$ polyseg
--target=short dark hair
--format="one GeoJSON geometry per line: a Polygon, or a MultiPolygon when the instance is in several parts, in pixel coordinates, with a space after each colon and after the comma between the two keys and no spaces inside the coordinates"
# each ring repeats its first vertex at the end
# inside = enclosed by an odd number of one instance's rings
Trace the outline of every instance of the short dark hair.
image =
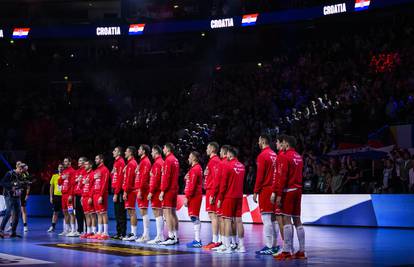
{"type": "Polygon", "coordinates": [[[136,147],[134,146],[128,146],[127,149],[128,151],[129,149],[134,157],[136,153],[136,147]]]}
{"type": "Polygon", "coordinates": [[[141,148],[145,151],[145,155],[148,156],[150,155],[150,152],[151,150],[149,146],[145,144],[141,144],[140,147],[141,148]]]}
{"type": "Polygon", "coordinates": [[[116,150],[117,148],[120,152],[121,155],[123,152],[123,148],[120,146],[116,146],[118,147],[115,147],[116,150]]]}
{"type": "Polygon", "coordinates": [[[284,134],[281,134],[277,135],[278,136],[274,139],[277,141],[281,142],[285,139],[283,138],[286,138],[286,135],[284,134]]]}
{"type": "Polygon", "coordinates": [[[86,160],[87,162],[87,158],[83,156],[78,159],[81,160],[85,162],[86,160]]]}
{"type": "Polygon", "coordinates": [[[86,162],[92,165],[93,167],[94,162],[91,160],[89,159],[85,161],[86,164],[86,162]]]}
{"type": "Polygon", "coordinates": [[[219,144],[216,142],[212,142],[208,143],[208,145],[209,146],[213,147],[214,152],[217,153],[219,149],[219,144]]]}
{"type": "Polygon", "coordinates": [[[158,145],[153,145],[152,149],[156,151],[157,153],[161,155],[162,153],[162,148],[158,145]]]}
{"type": "Polygon", "coordinates": [[[194,156],[197,162],[201,161],[200,160],[200,153],[196,151],[192,151],[190,154],[194,156]]]}
{"type": "Polygon", "coordinates": [[[175,148],[175,146],[171,143],[169,142],[165,144],[165,146],[172,154],[174,152],[175,148]]]}
{"type": "Polygon", "coordinates": [[[97,157],[98,157],[103,160],[104,160],[104,155],[102,154],[98,154],[97,157]]]}
{"type": "Polygon", "coordinates": [[[65,157],[64,160],[66,159],[70,162],[72,162],[72,161],[71,157],[65,157]]]}
{"type": "Polygon", "coordinates": [[[269,135],[265,133],[261,133],[263,134],[260,134],[259,138],[264,139],[266,144],[269,145],[271,143],[271,139],[269,135]]]}
{"type": "Polygon", "coordinates": [[[289,145],[289,147],[295,148],[296,146],[296,142],[297,144],[296,138],[294,136],[290,136],[288,135],[284,137],[283,140],[284,141],[288,143],[289,145]]]}
{"type": "Polygon", "coordinates": [[[233,146],[230,146],[228,150],[228,152],[234,156],[235,157],[237,157],[239,152],[237,148],[233,146]]]}
{"type": "Polygon", "coordinates": [[[222,150],[226,153],[229,151],[230,145],[224,145],[221,147],[221,151],[222,150]]]}

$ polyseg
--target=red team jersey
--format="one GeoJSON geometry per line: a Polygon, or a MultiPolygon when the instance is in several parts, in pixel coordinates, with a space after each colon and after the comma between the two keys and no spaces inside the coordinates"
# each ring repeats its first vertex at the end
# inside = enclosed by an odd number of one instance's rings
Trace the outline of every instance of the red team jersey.
{"type": "Polygon", "coordinates": [[[129,159],[127,164],[125,168],[124,169],[124,176],[123,185],[122,187],[125,193],[127,193],[127,199],[125,202],[125,208],[128,209],[135,209],[136,194],[134,186],[135,178],[135,171],[137,167],[137,163],[134,157],[130,158],[132,159],[129,159]]]}
{"type": "Polygon", "coordinates": [[[111,186],[113,190],[114,194],[119,194],[122,189],[124,175],[123,177],[123,171],[125,167],[125,162],[123,158],[121,157],[119,157],[115,160],[111,174],[112,176],[112,181],[111,186]]]}
{"type": "Polygon", "coordinates": [[[202,199],[202,180],[203,176],[201,167],[198,163],[191,167],[188,173],[188,177],[186,180],[186,184],[184,192],[186,197],[188,200],[188,215],[191,217],[199,217],[202,199]]]}
{"type": "Polygon", "coordinates": [[[74,194],[78,196],[80,196],[82,195],[83,179],[86,174],[86,171],[84,167],[80,167],[76,172],[75,177],[75,183],[74,194]]]}
{"type": "Polygon", "coordinates": [[[75,176],[75,172],[76,172],[72,167],[68,167],[62,171],[62,173],[58,181],[58,184],[62,186],[61,190],[62,194],[69,195],[73,195],[74,186],[75,176]],[[64,180],[63,177],[66,177],[64,180]]]}
{"type": "Polygon", "coordinates": [[[161,183],[161,191],[164,192],[164,198],[162,204],[164,208],[176,208],[177,203],[177,199],[179,184],[178,186],[179,168],[179,163],[176,157],[171,153],[166,157],[162,170],[161,183]]]}
{"type": "Polygon", "coordinates": [[[149,189],[150,177],[151,163],[148,157],[144,156],[145,157],[142,157],[139,164],[137,168],[135,182],[135,189],[141,193],[141,198],[138,198],[137,203],[138,201],[138,207],[141,208],[148,208],[149,204],[149,202],[147,198],[148,197],[149,189]]]}
{"type": "Polygon", "coordinates": [[[94,178],[94,171],[91,170],[88,172],[85,171],[85,176],[82,180],[83,184],[82,189],[82,206],[85,214],[94,212],[93,202],[92,205],[89,205],[89,199],[94,197],[93,196],[94,178]]]}
{"type": "Polygon", "coordinates": [[[161,191],[160,189],[161,183],[161,175],[162,169],[164,162],[161,156],[157,156],[159,157],[155,158],[154,163],[151,168],[150,175],[150,180],[149,191],[152,195],[151,202],[151,207],[154,208],[158,208],[158,209],[162,208],[162,204],[160,200],[159,199],[159,195],[161,191]]]}
{"type": "Polygon", "coordinates": [[[272,186],[274,179],[275,181],[276,170],[277,154],[269,147],[265,147],[257,157],[257,168],[256,181],[254,189],[254,193],[259,194],[259,207],[261,213],[273,213],[275,210],[275,205],[271,203],[272,186]]]}
{"type": "Polygon", "coordinates": [[[242,215],[243,191],[245,171],[245,166],[235,158],[226,163],[223,167],[222,172],[222,178],[219,195],[219,199],[222,203],[222,208],[221,212],[223,217],[228,218],[241,217],[242,215]]]}
{"type": "MultiPolygon", "coordinates": [[[[211,197],[215,198],[216,184],[219,184],[219,171],[221,162],[220,158],[216,155],[215,155],[210,158],[204,173],[205,178],[206,200],[206,211],[209,212],[216,212],[216,206],[213,202],[212,206],[210,203],[210,199],[211,197]]],[[[219,189],[218,191],[217,189],[217,195],[218,193],[219,189]]]]}
{"type": "Polygon", "coordinates": [[[93,196],[93,200],[95,212],[101,213],[107,211],[108,195],[108,186],[110,173],[107,167],[103,164],[102,164],[98,166],[98,167],[94,172],[94,177],[93,196]],[[99,201],[100,198],[102,198],[102,202],[100,204],[99,201]]]}

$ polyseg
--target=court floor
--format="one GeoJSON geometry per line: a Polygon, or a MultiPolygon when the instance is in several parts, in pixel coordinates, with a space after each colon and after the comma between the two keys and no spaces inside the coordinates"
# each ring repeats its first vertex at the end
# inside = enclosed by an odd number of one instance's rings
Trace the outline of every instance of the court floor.
{"type": "MultiPolygon", "coordinates": [[[[62,230],[60,224],[56,233],[45,233],[50,224],[47,218],[29,218],[30,231],[24,234],[22,239],[8,239],[0,240],[0,266],[124,266],[146,266],[163,267],[178,266],[182,267],[201,266],[346,266],[414,266],[414,230],[374,228],[354,228],[311,226],[305,226],[307,241],[306,246],[309,260],[293,260],[285,262],[277,262],[270,256],[256,256],[254,252],[262,247],[262,225],[245,224],[245,240],[247,253],[226,255],[213,253],[199,249],[187,249],[185,244],[193,239],[192,223],[180,223],[180,245],[171,247],[143,245],[133,242],[111,241],[87,241],[76,238],[60,237],[56,234],[62,230]]],[[[209,242],[209,224],[203,222],[201,235],[203,243],[209,242]]],[[[155,233],[155,222],[151,221],[151,232],[155,233]]],[[[110,221],[110,229],[115,229],[115,221],[110,221]]],[[[138,233],[142,228],[142,222],[139,220],[138,233]]]]}

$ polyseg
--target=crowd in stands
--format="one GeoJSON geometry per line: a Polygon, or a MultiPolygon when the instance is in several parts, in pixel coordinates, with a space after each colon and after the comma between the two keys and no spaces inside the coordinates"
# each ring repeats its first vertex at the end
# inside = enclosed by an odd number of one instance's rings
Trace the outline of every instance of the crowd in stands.
{"type": "MultiPolygon", "coordinates": [[[[27,160],[38,174],[38,192],[42,192],[42,185],[47,184],[58,160],[67,155],[74,157],[91,155],[98,152],[104,152],[110,162],[110,153],[116,145],[161,144],[170,140],[178,145],[180,158],[183,162],[182,172],[186,171],[185,159],[191,150],[205,151],[206,142],[214,140],[222,144],[231,144],[240,148],[240,159],[246,166],[245,193],[252,193],[255,176],[255,158],[259,151],[257,144],[258,135],[264,131],[274,135],[285,132],[295,136],[300,140],[297,148],[304,156],[304,191],[310,193],[402,193],[413,192],[414,177],[412,156],[408,150],[395,149],[389,157],[382,160],[360,160],[350,157],[327,157],[326,153],[339,148],[340,143],[366,144],[368,134],[386,124],[410,123],[414,122],[414,47],[414,30],[411,18],[405,17],[353,32],[334,34],[329,38],[322,38],[323,33],[293,43],[283,42],[266,58],[260,62],[241,62],[234,64],[215,66],[209,78],[197,80],[192,74],[181,77],[179,83],[170,84],[168,79],[163,83],[170,88],[157,91],[147,84],[138,90],[134,84],[116,83],[122,76],[110,75],[102,78],[103,82],[93,82],[94,72],[88,73],[90,80],[77,83],[71,79],[55,83],[51,81],[56,77],[47,77],[49,84],[36,84],[33,77],[23,77],[17,81],[0,80],[0,85],[8,90],[0,90],[1,115],[8,126],[0,129],[2,138],[2,150],[25,150],[27,160]]],[[[3,51],[1,68],[6,68],[6,59],[13,58],[12,52],[3,51]]],[[[143,79],[160,79],[157,73],[143,79]]]]}

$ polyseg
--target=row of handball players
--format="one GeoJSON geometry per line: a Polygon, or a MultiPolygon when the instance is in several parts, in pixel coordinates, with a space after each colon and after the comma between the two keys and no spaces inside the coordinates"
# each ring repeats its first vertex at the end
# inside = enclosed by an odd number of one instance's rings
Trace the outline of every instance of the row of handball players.
{"type": "MultiPolygon", "coordinates": [[[[117,147],[113,150],[114,164],[111,172],[106,168],[103,155],[96,155],[94,162],[83,157],[78,160],[78,171],[71,168],[71,158],[65,158],[60,168],[60,174],[56,183],[61,193],[60,199],[54,195],[51,199],[57,212],[59,203],[64,214],[64,231],[59,235],[93,239],[109,239],[107,210],[108,206],[109,179],[111,179],[116,222],[116,234],[110,238],[128,241],[169,246],[179,244],[178,231],[179,223],[176,210],[179,187],[178,180],[180,165],[174,154],[174,144],[168,143],[162,147],[155,145],[151,148],[143,143],[137,150],[134,146],[128,146],[124,153],[121,147],[117,147]],[[151,207],[156,221],[156,237],[150,240],[150,221],[148,215],[148,207],[151,207]],[[137,218],[136,203],[143,221],[142,235],[137,236],[137,218]],[[126,210],[129,216],[131,232],[126,234],[126,210]],[[168,235],[164,237],[164,223],[168,231],[168,235]],[[82,229],[85,220],[86,230],[82,229]],[[92,169],[95,162],[96,168],[92,169]],[[84,220],[80,214],[84,214],[84,220]]],[[[244,243],[244,230],[242,218],[243,192],[245,167],[238,159],[238,149],[232,146],[224,145],[220,147],[217,142],[209,142],[206,150],[209,160],[204,172],[200,163],[200,152],[192,151],[188,157],[189,169],[185,176],[184,202],[194,228],[194,240],[185,246],[193,248],[201,248],[222,253],[247,252],[244,243]],[[206,191],[205,204],[211,223],[211,241],[203,246],[200,236],[201,225],[200,214],[203,186],[206,191]]],[[[259,255],[273,255],[277,260],[295,259],[305,259],[305,233],[300,219],[301,205],[303,160],[295,150],[296,140],[293,136],[281,135],[276,138],[277,155],[270,147],[272,140],[266,134],[262,134],[257,141],[261,151],[257,158],[257,172],[253,200],[259,204],[263,225],[264,248],[255,253],[259,255]],[[299,249],[295,254],[293,247],[294,224],[299,242],[299,249]],[[278,244],[279,232],[283,243],[282,249],[278,244]]],[[[50,230],[54,230],[57,216],[55,212],[50,230]]]]}

